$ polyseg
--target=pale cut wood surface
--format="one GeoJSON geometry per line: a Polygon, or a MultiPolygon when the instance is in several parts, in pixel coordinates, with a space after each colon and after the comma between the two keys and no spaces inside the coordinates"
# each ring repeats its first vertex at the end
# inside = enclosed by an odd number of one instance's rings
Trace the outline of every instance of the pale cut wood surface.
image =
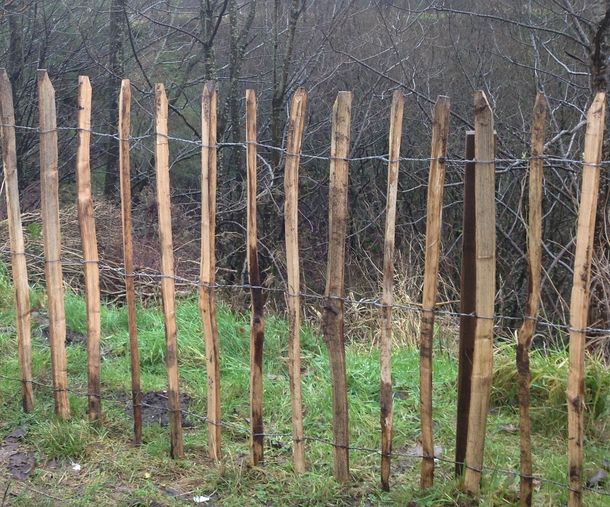
{"type": "Polygon", "coordinates": [[[177,334],[175,310],[175,284],[171,213],[169,167],[168,118],[168,102],[163,84],[156,84],[155,89],[155,157],[157,184],[157,197],[160,247],[161,255],[161,288],[165,326],[166,344],[166,364],[168,379],[168,408],[170,424],[171,454],[173,458],[184,458],[182,422],[180,403],[179,378],[177,352],[177,334]]]}
{"type": "Polygon", "coordinates": [[[0,69],[0,129],[4,175],[6,187],[7,215],[11,252],[11,260],[13,283],[15,290],[15,303],[19,362],[20,370],[23,408],[25,412],[30,412],[34,406],[34,397],[32,385],[32,363],[29,286],[19,198],[15,128],[15,119],[11,84],[5,69],[0,69]]]}
{"type": "Polygon", "coordinates": [[[522,507],[532,506],[533,482],[532,475],[533,471],[532,458],[531,423],[529,414],[531,377],[529,361],[529,350],[533,338],[540,300],[542,257],[542,212],[543,186],[543,161],[547,105],[545,95],[539,91],[534,105],[531,138],[531,157],[529,166],[528,217],[527,239],[528,243],[528,296],[526,304],[526,317],[518,332],[517,355],[518,385],[520,416],[520,493],[519,500],[522,507]]]}
{"type": "Polygon", "coordinates": [[[45,263],[45,275],[48,303],[49,337],[55,406],[55,410],[59,419],[66,420],[70,415],[68,395],[67,363],[65,345],[66,332],[63,279],[61,259],[61,238],[59,217],[58,178],[58,157],[55,97],[54,89],[45,70],[38,70],[38,79],[40,144],[41,198],[41,208],[45,263]]]}
{"type": "Polygon", "coordinates": [[[208,433],[208,455],[215,460],[221,460],[221,436],[220,369],[219,346],[214,287],[215,281],[215,216],[217,157],[216,141],[217,137],[217,97],[216,82],[210,81],[205,84],[202,95],[202,135],[201,182],[202,193],[200,278],[201,282],[199,293],[200,310],[204,327],[207,367],[207,411],[208,433]]]}
{"type": "Polygon", "coordinates": [[[381,438],[381,462],[380,475],[381,485],[384,490],[388,491],[390,487],[389,479],[390,475],[392,444],[393,414],[391,361],[392,343],[392,314],[394,269],[395,231],[397,195],[398,188],[399,164],[405,98],[402,91],[396,90],[393,95],[390,113],[389,148],[384,249],[383,283],[380,331],[380,412],[381,438]]]}
{"type": "Polygon", "coordinates": [[[425,264],[420,333],[420,408],[422,448],[424,457],[421,466],[421,488],[428,488],[432,486],[434,470],[433,410],[432,401],[432,358],[434,327],[434,308],[436,304],[437,296],[439,264],[441,251],[442,217],[445,171],[450,115],[450,102],[447,96],[439,96],[434,107],[432,135],[431,157],[427,197],[426,245],[425,254],[425,264]]]}
{"type": "Polygon", "coordinates": [[[347,229],[348,165],[347,158],[349,154],[352,92],[343,91],[338,93],[333,109],[332,118],[329,199],[329,241],[326,284],[322,326],[324,338],[329,349],[330,366],[331,370],[333,399],[333,435],[334,477],[339,482],[344,483],[350,481],[349,458],[349,435],[344,326],[344,285],[345,245],[347,229]]]}
{"type": "Polygon", "coordinates": [[[306,468],[303,422],[301,371],[300,332],[300,270],[298,222],[299,176],[300,155],[307,104],[307,93],[303,88],[299,88],[292,97],[288,127],[287,142],[287,151],[284,176],[285,198],[285,237],[287,269],[287,284],[288,292],[286,299],[288,310],[289,333],[288,340],[288,352],[292,417],[293,451],[294,471],[299,474],[304,473],[306,468]]]}
{"type": "Polygon", "coordinates": [[[127,302],[127,326],[129,330],[129,345],[131,376],[131,400],[133,407],[133,424],[134,444],[138,445],[142,444],[142,390],[140,386],[140,353],[138,349],[138,327],[136,313],[136,295],[135,282],[133,274],[133,228],[131,218],[131,172],[130,145],[129,138],[131,134],[131,85],[128,79],[123,79],[119,96],[119,175],[121,191],[121,224],[123,232],[123,265],[125,269],[125,294],[127,302]]]}
{"type": "Polygon", "coordinates": [[[126,297],[128,316],[132,400],[133,410],[134,444],[139,446],[142,442],[142,394],[141,390],[136,305],[136,299],[134,274],[131,187],[130,139],[131,127],[131,88],[129,80],[122,80],[119,98],[119,114],[118,123],[119,145],[119,164],[123,254],[125,275],[126,297]]]}
{"type": "Polygon", "coordinates": [[[495,146],[493,113],[484,93],[479,91],[475,93],[475,219],[476,280],[475,297],[476,316],[474,350],[466,458],[466,469],[464,477],[464,488],[472,494],[479,494],[481,471],[483,460],[486,428],[493,367],[493,324],[495,293],[496,248],[495,185],[495,146]]]}
{"type": "Polygon", "coordinates": [[[90,151],[91,125],[91,111],[92,91],[89,78],[85,76],[79,76],[78,105],[78,138],[76,176],[78,217],[79,221],[84,266],[85,296],[87,319],[88,394],[88,413],[90,421],[98,422],[101,417],[100,339],[101,335],[101,320],[98,251],[91,185],[90,151]]]}
{"type": "Polygon", "coordinates": [[[600,164],[602,155],[606,105],[606,94],[602,92],[596,94],[593,102],[588,111],[583,164],[581,199],[579,207],[570,309],[570,345],[567,393],[568,419],[568,457],[570,489],[568,507],[579,507],[583,504],[582,497],[585,393],[584,389],[585,375],[585,346],[588,311],[590,296],[591,267],[595,226],[600,180],[600,164]]]}

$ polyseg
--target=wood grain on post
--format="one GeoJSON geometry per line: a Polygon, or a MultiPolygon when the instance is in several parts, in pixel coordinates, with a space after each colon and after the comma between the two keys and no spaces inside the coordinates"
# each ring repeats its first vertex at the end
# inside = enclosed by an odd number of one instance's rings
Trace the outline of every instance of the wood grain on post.
{"type": "Polygon", "coordinates": [[[432,354],[434,330],[434,309],[437,297],[439,264],[441,251],[441,238],[445,169],[450,115],[450,102],[447,96],[439,96],[434,107],[431,154],[427,199],[426,241],[424,278],[420,335],[420,396],[421,430],[423,457],[421,468],[421,488],[432,487],[434,468],[433,411],[432,396],[432,354]]]}
{"type": "Polygon", "coordinates": [[[217,460],[221,459],[221,437],[220,370],[219,345],[215,300],[215,229],[217,150],[216,146],[217,132],[217,97],[216,82],[210,81],[205,84],[202,95],[202,140],[201,177],[202,198],[201,221],[201,244],[199,305],[204,328],[207,365],[207,411],[208,433],[208,451],[210,458],[217,460]]]}
{"type": "Polygon", "coordinates": [[[322,327],[324,338],[328,347],[332,380],[333,404],[333,437],[334,477],[339,482],[344,483],[350,481],[349,460],[349,437],[347,387],[344,330],[344,281],[345,247],[347,228],[348,194],[348,162],[350,139],[351,107],[352,92],[342,91],[338,95],[334,104],[332,118],[329,198],[329,244],[326,285],[322,327]]]}
{"type": "Polygon", "coordinates": [[[475,319],[469,315],[474,315],[475,309],[476,268],[475,255],[475,198],[474,183],[475,159],[474,131],[467,131],[465,138],[464,208],[463,214],[462,249],[460,301],[459,347],[458,358],[458,375],[456,433],[455,473],[458,478],[462,476],[466,457],[466,450],[468,434],[468,425],[471,389],[472,366],[474,351],[475,319]]]}
{"type": "Polygon", "coordinates": [[[568,422],[569,498],[568,507],[580,507],[582,503],[582,491],[585,393],[584,387],[585,375],[585,343],[590,291],[591,267],[596,214],[598,199],[606,104],[606,94],[599,91],[588,111],[583,166],[581,200],[579,208],[573,276],[573,282],[570,305],[570,352],[567,390],[568,422]]]}
{"type": "Polygon", "coordinates": [[[495,203],[495,143],[493,113],[486,97],[481,90],[475,93],[475,227],[476,277],[475,300],[476,315],[474,353],[466,459],[466,469],[464,477],[464,489],[472,494],[478,494],[483,460],[486,427],[493,368],[493,325],[495,293],[496,248],[495,203]]]}
{"type": "Polygon", "coordinates": [[[89,78],[85,76],[79,76],[78,106],[78,139],[76,177],[78,218],[79,222],[83,256],[87,326],[88,387],[88,412],[90,421],[99,422],[101,415],[100,342],[101,332],[101,321],[98,252],[91,184],[90,153],[91,121],[91,100],[92,92],[89,78]]]}
{"type": "Polygon", "coordinates": [[[28,277],[19,198],[15,128],[15,119],[11,85],[5,69],[0,69],[0,128],[3,165],[6,188],[7,214],[11,253],[11,261],[13,282],[15,293],[17,335],[22,394],[22,404],[25,412],[29,412],[33,409],[34,401],[32,382],[32,362],[30,316],[30,306],[28,277]]]}
{"type": "Polygon", "coordinates": [[[534,333],[540,300],[541,286],[542,251],[542,216],[544,147],[547,106],[544,93],[538,92],[534,106],[531,139],[531,157],[529,166],[528,217],[527,239],[528,243],[528,295],[526,305],[525,319],[518,332],[518,337],[516,363],[518,372],[518,387],[520,414],[520,506],[525,507],[532,506],[533,478],[531,432],[531,422],[529,413],[531,377],[529,359],[529,351],[534,333]]]}
{"type": "Polygon", "coordinates": [[[250,395],[251,417],[251,459],[252,465],[256,465],[263,460],[264,429],[263,420],[263,356],[264,328],[263,309],[264,305],[258,261],[257,236],[257,207],[256,203],[257,187],[257,167],[256,96],[254,90],[246,90],[246,129],[247,151],[247,254],[249,281],[251,289],[252,313],[250,335],[250,395]]]}
{"type": "Polygon", "coordinates": [[[302,141],[307,104],[307,93],[303,88],[299,88],[292,97],[288,126],[287,143],[287,151],[284,176],[285,198],[285,233],[287,276],[287,286],[288,292],[286,296],[289,328],[288,353],[292,414],[293,452],[294,469],[296,473],[301,474],[306,470],[304,440],[301,374],[300,340],[300,267],[298,232],[299,167],[302,141]]]}
{"type": "Polygon", "coordinates": [[[130,149],[131,89],[129,80],[122,80],[119,98],[119,114],[118,123],[119,145],[119,162],[121,206],[123,253],[125,275],[126,299],[128,314],[128,328],[129,334],[130,356],[134,435],[134,444],[139,446],[142,442],[142,396],[140,380],[140,367],[138,343],[134,270],[131,194],[130,159],[130,149]]]}
{"type": "Polygon", "coordinates": [[[58,156],[55,93],[52,85],[45,70],[38,70],[38,83],[40,140],[41,211],[45,260],[45,276],[48,302],[49,336],[55,407],[56,415],[64,421],[70,417],[70,410],[68,397],[67,364],[65,345],[66,331],[62,266],[61,261],[61,238],[59,217],[58,174],[58,156]]]}
{"type": "Polygon", "coordinates": [[[384,491],[389,491],[389,482],[391,461],[393,413],[391,360],[392,344],[392,308],[393,300],[394,260],[396,208],[398,185],[400,151],[405,98],[402,91],[396,90],[393,95],[390,116],[389,139],[389,154],[387,188],[384,251],[383,283],[380,334],[380,415],[381,437],[381,484],[384,491]]]}
{"type": "Polygon", "coordinates": [[[157,198],[161,260],[161,290],[165,325],[166,343],[166,364],[168,379],[168,408],[170,423],[171,447],[171,457],[181,459],[184,455],[179,386],[179,379],[177,353],[177,335],[175,309],[175,295],[174,262],[171,215],[169,167],[168,119],[168,102],[163,84],[156,84],[155,89],[155,155],[157,186],[157,198]]]}

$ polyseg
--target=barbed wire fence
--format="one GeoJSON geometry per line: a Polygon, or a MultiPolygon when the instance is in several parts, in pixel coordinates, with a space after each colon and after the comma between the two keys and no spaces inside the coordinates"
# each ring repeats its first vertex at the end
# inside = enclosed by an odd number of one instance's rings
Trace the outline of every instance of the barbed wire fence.
{"type": "MultiPolygon", "coordinates": [[[[197,277],[176,275],[171,277],[179,287],[192,290],[203,288],[227,291],[249,291],[254,288],[270,294],[286,297],[299,296],[305,304],[317,304],[329,297],[312,289],[291,293],[277,282],[273,285],[253,286],[246,283],[217,283],[209,285],[203,284],[197,277]]],[[[60,259],[65,268],[71,266],[78,268],[89,262],[97,262],[102,276],[106,274],[123,278],[131,275],[141,283],[156,286],[165,276],[158,270],[148,267],[128,274],[119,264],[102,259],[94,261],[80,258],[76,255],[60,259]]],[[[582,329],[572,329],[569,324],[540,317],[535,320],[538,327],[551,331],[564,332],[577,331],[605,338],[610,337],[610,328],[593,326],[582,329]]],[[[438,316],[476,318],[475,313],[465,313],[440,305],[432,309],[422,308],[418,303],[393,303],[390,307],[417,315],[422,312],[433,310],[438,316]]],[[[545,170],[563,172],[571,176],[577,176],[581,172],[582,160],[552,156],[544,156],[545,170]]],[[[496,163],[496,175],[509,175],[527,170],[531,157],[519,159],[507,158],[497,158],[492,161],[477,161],[496,163]]],[[[479,471],[509,476],[531,478],[542,483],[570,490],[569,485],[540,476],[522,476],[515,470],[485,466],[479,471]]],[[[212,423],[205,416],[183,409],[183,414],[206,424],[217,424],[236,433],[251,436],[251,431],[248,427],[227,421],[212,423]]],[[[378,294],[370,294],[357,298],[352,296],[338,298],[347,305],[378,309],[383,307],[378,294]]],[[[265,184],[259,194],[259,199],[268,195],[279,177],[264,155],[259,152],[258,161],[266,169],[265,184]]],[[[444,159],[448,171],[456,171],[458,179],[446,183],[445,188],[460,188],[464,165],[473,161],[452,157],[444,159]]],[[[44,256],[28,252],[12,252],[5,242],[0,246],[0,254],[7,259],[12,255],[25,255],[31,262],[46,263],[44,256]]],[[[376,162],[386,164],[391,162],[387,154],[342,158],[350,163],[376,162]]],[[[498,313],[491,318],[499,327],[509,322],[517,325],[524,320],[524,316],[498,313]]],[[[189,146],[195,151],[208,147],[199,140],[167,136],[168,141],[189,146]]],[[[318,154],[300,153],[302,164],[306,168],[309,161],[330,162],[332,157],[318,154]]],[[[153,139],[157,134],[150,133],[129,138],[133,150],[143,146],[145,141],[153,139]]],[[[422,164],[422,170],[426,170],[431,157],[401,157],[397,160],[403,163],[422,164]]],[[[277,151],[284,157],[292,155],[286,148],[274,146],[264,143],[253,143],[263,150],[277,151]]],[[[236,148],[247,149],[249,143],[220,142],[213,146],[219,150],[236,148]]],[[[20,481],[17,486],[58,501],[71,501],[66,498],[59,498],[37,490],[26,483],[20,481]]],[[[255,435],[273,439],[293,439],[293,435],[271,431],[255,435]]],[[[604,160],[599,165],[602,179],[610,181],[610,160],[604,160]]],[[[401,190],[406,194],[425,189],[428,182],[423,178],[420,182],[401,190]]],[[[348,446],[349,450],[370,454],[381,455],[380,450],[366,447],[348,446]]],[[[305,440],[331,446],[335,445],[331,440],[307,434],[305,440]]],[[[393,451],[390,456],[397,458],[422,459],[423,455],[393,451]]],[[[610,491],[583,485],[583,490],[610,498],[610,491]]],[[[245,209],[245,204],[239,203],[219,211],[219,213],[236,213],[245,209]]],[[[93,136],[109,138],[119,141],[124,140],[117,135],[89,130],[93,136]]],[[[34,134],[42,133],[38,127],[10,126],[34,134]]],[[[469,469],[469,465],[439,456],[436,460],[449,464],[460,464],[469,469]]],[[[69,127],[58,127],[57,131],[77,133],[83,129],[69,127]]],[[[53,390],[53,385],[32,381],[39,388],[53,390]]],[[[73,389],[67,390],[75,396],[88,396],[88,393],[73,389]]],[[[0,375],[1,380],[21,382],[21,379],[0,375]]],[[[106,401],[118,403],[122,401],[109,397],[101,397],[106,401]]],[[[318,239],[317,247],[327,245],[326,241],[318,239]]],[[[563,263],[565,268],[571,269],[568,263],[560,259],[556,263],[563,263]]],[[[358,236],[362,229],[349,233],[354,237],[358,236]]],[[[281,206],[274,201],[275,208],[281,213],[281,206]]],[[[378,214],[370,222],[380,219],[383,214],[378,214]]],[[[497,202],[505,204],[499,194],[497,202]]],[[[305,170],[301,177],[308,177],[305,170]]],[[[569,249],[570,245],[565,245],[561,248],[569,249]]],[[[3,495],[7,496],[8,486],[3,495]]]]}

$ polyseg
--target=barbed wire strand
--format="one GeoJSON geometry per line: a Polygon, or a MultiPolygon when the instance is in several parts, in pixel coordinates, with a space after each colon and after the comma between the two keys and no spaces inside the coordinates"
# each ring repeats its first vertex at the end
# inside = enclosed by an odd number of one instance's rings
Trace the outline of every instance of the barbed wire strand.
{"type": "MultiPolygon", "coordinates": [[[[541,317],[523,316],[516,316],[497,314],[489,316],[478,315],[474,312],[466,313],[454,310],[442,309],[443,303],[439,303],[433,308],[423,308],[419,303],[399,303],[385,304],[380,301],[379,297],[364,297],[359,299],[335,295],[327,295],[301,291],[294,293],[285,288],[252,285],[248,283],[238,284],[232,283],[226,284],[218,283],[210,284],[178,275],[167,275],[148,267],[146,271],[138,271],[128,274],[123,267],[113,266],[101,259],[95,260],[68,259],[64,257],[47,261],[44,256],[26,252],[17,252],[12,255],[23,255],[44,262],[60,262],[65,266],[78,266],[90,263],[97,263],[101,272],[106,271],[114,273],[122,277],[132,277],[137,280],[144,281],[159,281],[163,279],[172,279],[180,286],[187,286],[212,290],[238,290],[249,291],[253,289],[267,293],[282,294],[287,298],[294,297],[321,302],[328,300],[338,300],[350,306],[366,306],[380,308],[388,307],[394,309],[418,313],[431,312],[439,316],[473,318],[497,322],[506,321],[521,322],[525,320],[533,320],[540,326],[559,331],[585,333],[600,335],[610,335],[610,328],[600,328],[596,327],[576,328],[564,323],[551,322],[541,317]]],[[[10,256],[12,252],[5,248],[0,247],[0,253],[10,256]]]]}
{"type": "MultiPolygon", "coordinates": [[[[390,161],[389,154],[373,155],[354,157],[334,157],[304,152],[298,153],[291,153],[286,148],[256,141],[232,142],[219,142],[214,145],[205,144],[201,140],[182,138],[170,135],[151,133],[124,138],[114,133],[99,132],[91,129],[85,129],[77,127],[58,127],[48,130],[42,130],[38,127],[21,126],[0,123],[0,127],[5,127],[23,130],[39,134],[64,131],[74,132],[87,131],[93,136],[115,139],[117,141],[129,140],[131,142],[138,143],[144,140],[157,138],[157,136],[164,137],[171,141],[192,145],[201,148],[213,148],[218,149],[234,147],[245,148],[252,144],[264,149],[279,152],[286,156],[299,156],[303,159],[324,161],[337,160],[352,162],[381,161],[385,163],[394,162],[429,162],[439,159],[450,165],[458,165],[475,162],[483,164],[498,163],[514,164],[516,168],[523,169],[527,167],[517,167],[521,165],[528,165],[531,160],[542,160],[548,163],[563,164],[578,164],[593,167],[606,168],[610,167],[610,160],[603,160],[598,164],[586,163],[581,159],[577,159],[547,155],[533,157],[513,158],[496,158],[492,160],[471,160],[462,158],[432,157],[400,157],[396,160],[390,161]]],[[[507,172],[507,169],[500,169],[495,172],[501,173],[507,172]]]]}

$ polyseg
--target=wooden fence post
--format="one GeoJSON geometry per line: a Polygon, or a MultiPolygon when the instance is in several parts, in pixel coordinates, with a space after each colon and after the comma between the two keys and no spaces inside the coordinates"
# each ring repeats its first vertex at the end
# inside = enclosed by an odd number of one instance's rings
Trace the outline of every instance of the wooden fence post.
{"type": "Polygon", "coordinates": [[[322,325],[324,338],[328,346],[332,379],[333,403],[333,436],[334,474],[337,481],[344,483],[350,480],[349,463],[349,437],[347,387],[344,333],[344,288],[345,244],[347,228],[348,162],[350,138],[351,108],[352,92],[342,91],[338,95],[334,104],[332,120],[330,172],[329,201],[329,242],[326,286],[322,325]]]}
{"type": "Polygon", "coordinates": [[[434,109],[431,155],[427,200],[426,245],[420,340],[420,392],[421,430],[423,457],[421,468],[421,488],[432,487],[434,468],[433,411],[432,396],[432,356],[434,329],[434,309],[437,297],[439,264],[441,251],[441,238],[445,169],[450,115],[450,102],[447,96],[438,96],[434,109]]]}
{"type": "Polygon", "coordinates": [[[256,206],[257,184],[257,167],[256,96],[254,90],[246,90],[246,129],[247,151],[247,252],[249,283],[251,287],[252,311],[250,335],[250,393],[251,415],[251,461],[254,466],[263,460],[264,427],[263,422],[263,359],[264,325],[263,312],[264,304],[258,263],[256,206]]]}
{"type": "Polygon", "coordinates": [[[207,363],[207,411],[208,433],[208,451],[210,458],[217,460],[221,459],[221,431],[220,374],[219,342],[216,316],[215,295],[215,237],[216,191],[217,157],[217,97],[216,82],[207,81],[202,92],[202,134],[201,185],[202,191],[201,234],[200,285],[199,293],[200,309],[204,328],[207,363]]]}
{"type": "Polygon", "coordinates": [[[569,507],[580,507],[582,503],[582,489],[585,392],[584,388],[585,372],[585,343],[590,291],[591,265],[593,252],[593,244],[600,177],[600,167],[602,152],[606,105],[606,94],[599,91],[590,107],[587,116],[587,127],[585,137],[581,199],[579,210],[570,309],[570,351],[567,393],[568,419],[568,448],[569,470],[569,507]]]}
{"type": "Polygon", "coordinates": [[[11,250],[11,259],[13,282],[15,293],[18,352],[21,378],[22,396],[22,404],[25,412],[29,412],[33,409],[34,401],[32,382],[32,362],[30,316],[30,307],[28,277],[19,198],[15,130],[15,120],[11,84],[5,69],[0,69],[0,128],[4,176],[6,185],[7,216],[11,250]]]}
{"type": "Polygon", "coordinates": [[[534,334],[540,299],[541,281],[543,170],[544,162],[542,158],[544,153],[545,125],[547,106],[544,93],[538,92],[534,106],[531,139],[531,157],[529,167],[529,210],[527,234],[529,279],[525,318],[518,332],[518,338],[516,362],[518,373],[518,385],[520,416],[520,506],[527,507],[532,506],[533,479],[531,433],[531,423],[529,414],[531,378],[529,360],[529,350],[534,334]]]}
{"type": "Polygon", "coordinates": [[[464,486],[467,492],[478,495],[483,461],[486,427],[493,368],[493,335],[495,288],[495,254],[496,246],[495,209],[495,146],[493,114],[486,97],[482,91],[477,91],[475,95],[475,187],[476,237],[475,241],[476,263],[476,279],[475,298],[476,316],[474,350],[466,459],[466,469],[464,479],[464,486]]]}
{"type": "Polygon", "coordinates": [[[177,353],[177,334],[175,314],[175,295],[174,262],[172,232],[170,190],[169,167],[168,112],[168,103],[163,84],[156,84],[155,89],[155,154],[157,185],[157,197],[160,245],[161,253],[161,289],[165,324],[166,344],[166,363],[168,378],[168,408],[170,424],[171,446],[171,457],[176,458],[184,457],[179,384],[179,379],[177,353]]]}
{"type": "Polygon", "coordinates": [[[467,315],[475,313],[476,266],[475,259],[475,218],[474,181],[475,135],[474,131],[466,131],[465,141],[464,207],[463,214],[461,279],[460,296],[460,313],[458,367],[458,390],[456,428],[456,436],[455,473],[458,478],[462,476],[466,453],[471,388],[472,366],[474,350],[475,318],[467,315]]]}
{"type": "Polygon", "coordinates": [[[140,370],[137,327],[135,283],[134,276],[132,218],[131,213],[130,141],[131,91],[129,80],[122,80],[119,98],[119,116],[118,123],[119,145],[119,161],[123,251],[127,307],[128,313],[128,324],[130,351],[132,398],[134,426],[134,444],[139,446],[142,442],[142,416],[141,412],[142,396],[140,382],[140,370]]]}
{"type": "Polygon", "coordinates": [[[98,253],[91,184],[90,158],[91,116],[91,98],[92,92],[89,78],[85,76],[79,76],[78,106],[78,142],[76,176],[78,213],[84,265],[85,294],[87,317],[88,394],[88,412],[90,421],[99,422],[101,415],[100,343],[101,329],[100,297],[98,253]]]}
{"type": "Polygon", "coordinates": [[[292,97],[288,127],[287,150],[284,179],[285,191],[285,236],[288,292],[286,296],[288,311],[289,332],[288,349],[290,384],[292,408],[293,456],[295,473],[303,474],[306,468],[305,459],[303,420],[301,383],[300,332],[300,270],[298,230],[299,163],[307,103],[307,93],[303,88],[299,88],[292,97]]]}
{"type": "Polygon", "coordinates": [[[389,480],[391,463],[393,412],[391,362],[392,342],[392,308],[393,300],[394,262],[396,207],[398,185],[400,149],[402,136],[402,128],[405,99],[403,91],[396,90],[393,95],[390,116],[388,173],[387,186],[384,250],[383,285],[380,332],[380,413],[381,435],[381,485],[383,490],[390,491],[389,480]]]}
{"type": "Polygon", "coordinates": [[[45,260],[45,275],[48,301],[49,339],[56,415],[63,420],[69,419],[70,411],[68,396],[67,363],[65,345],[66,331],[63,280],[61,258],[61,244],[58,189],[58,158],[55,95],[54,89],[45,70],[38,70],[38,79],[40,144],[41,196],[41,207],[45,260]]]}

